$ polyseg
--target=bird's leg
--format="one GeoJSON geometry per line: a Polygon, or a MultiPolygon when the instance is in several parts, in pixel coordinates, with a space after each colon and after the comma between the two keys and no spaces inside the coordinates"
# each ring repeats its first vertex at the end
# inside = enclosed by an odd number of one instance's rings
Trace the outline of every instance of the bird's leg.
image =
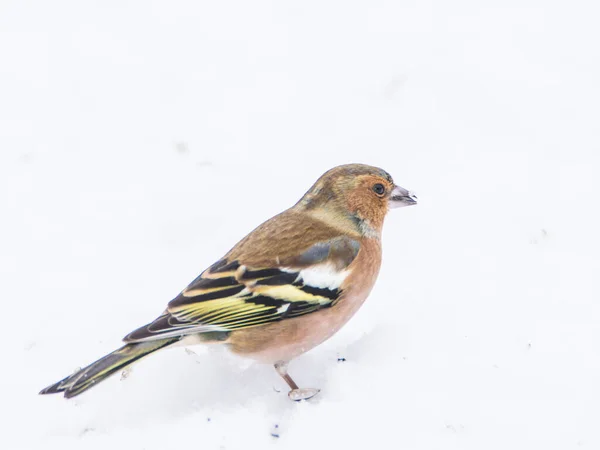
{"type": "Polygon", "coordinates": [[[275,369],[278,373],[286,382],[290,386],[291,390],[288,394],[289,398],[294,401],[307,400],[313,397],[321,391],[315,388],[299,388],[298,386],[287,372],[288,362],[286,361],[279,361],[274,364],[275,369]]]}

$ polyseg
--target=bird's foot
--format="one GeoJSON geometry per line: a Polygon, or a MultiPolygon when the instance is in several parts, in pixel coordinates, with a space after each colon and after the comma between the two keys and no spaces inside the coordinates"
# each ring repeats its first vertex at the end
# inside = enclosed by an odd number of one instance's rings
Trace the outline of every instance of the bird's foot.
{"type": "Polygon", "coordinates": [[[320,389],[312,388],[296,388],[289,391],[288,396],[292,401],[298,401],[307,400],[317,395],[320,391],[320,389]]]}

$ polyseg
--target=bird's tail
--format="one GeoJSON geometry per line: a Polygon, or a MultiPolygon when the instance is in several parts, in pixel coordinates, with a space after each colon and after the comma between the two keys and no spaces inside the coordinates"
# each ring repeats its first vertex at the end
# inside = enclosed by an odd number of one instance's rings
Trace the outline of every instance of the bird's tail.
{"type": "Polygon", "coordinates": [[[58,382],[42,390],[39,394],[52,394],[64,392],[65,398],[70,398],[78,395],[102,381],[114,373],[122,369],[147,355],[172,344],[178,341],[180,337],[171,338],[128,344],[107,355],[86,367],[58,382]]]}

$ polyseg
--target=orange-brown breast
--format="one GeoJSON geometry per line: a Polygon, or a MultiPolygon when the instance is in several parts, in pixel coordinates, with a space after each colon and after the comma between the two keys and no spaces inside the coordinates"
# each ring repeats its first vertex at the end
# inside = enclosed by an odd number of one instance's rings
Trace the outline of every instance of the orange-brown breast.
{"type": "Polygon", "coordinates": [[[356,258],[349,267],[350,273],[342,285],[343,293],[338,302],[331,307],[300,317],[288,319],[262,326],[234,331],[227,342],[233,352],[267,363],[274,363],[278,361],[288,361],[315,347],[333,335],[353,316],[363,303],[369,294],[376,280],[381,262],[381,244],[378,239],[365,238],[361,239],[361,248],[356,258]]]}

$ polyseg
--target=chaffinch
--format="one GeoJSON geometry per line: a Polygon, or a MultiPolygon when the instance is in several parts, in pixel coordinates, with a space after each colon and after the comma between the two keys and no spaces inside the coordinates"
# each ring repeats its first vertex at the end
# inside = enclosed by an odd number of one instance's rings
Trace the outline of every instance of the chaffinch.
{"type": "Polygon", "coordinates": [[[126,345],[60,381],[42,390],[41,394],[64,393],[66,399],[78,395],[120,370],[155,351],[178,344],[205,343],[223,343],[235,353],[273,365],[290,387],[289,397],[294,400],[308,399],[318,393],[319,389],[298,387],[287,371],[288,362],[318,345],[336,333],[355,313],[364,302],[376,280],[381,262],[381,230],[388,209],[416,204],[416,197],[407,190],[395,185],[390,175],[382,169],[360,164],[350,164],[336,167],[323,174],[294,206],[263,223],[239,242],[222,258],[203,272],[169,303],[165,311],[152,322],[133,331],[124,338],[126,345]]]}

